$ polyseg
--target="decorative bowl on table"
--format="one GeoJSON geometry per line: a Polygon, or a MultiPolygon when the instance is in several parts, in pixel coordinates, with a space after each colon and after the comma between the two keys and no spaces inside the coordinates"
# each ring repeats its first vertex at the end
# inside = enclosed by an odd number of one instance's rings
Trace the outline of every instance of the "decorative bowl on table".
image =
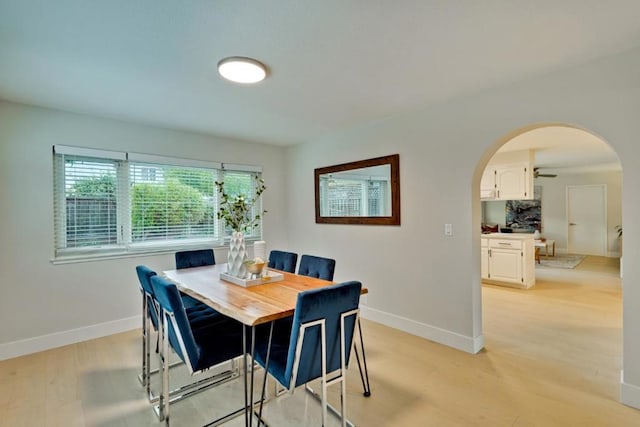
{"type": "Polygon", "coordinates": [[[260,277],[265,266],[266,266],[266,262],[262,260],[258,259],[259,260],[248,260],[244,262],[245,267],[247,270],[251,275],[251,277],[260,277]]]}

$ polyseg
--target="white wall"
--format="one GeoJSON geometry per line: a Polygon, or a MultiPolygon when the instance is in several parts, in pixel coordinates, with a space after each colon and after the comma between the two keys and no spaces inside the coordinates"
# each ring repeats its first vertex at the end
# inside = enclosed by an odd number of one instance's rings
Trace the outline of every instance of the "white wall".
{"type": "Polygon", "coordinates": [[[567,252],[567,231],[566,192],[567,186],[578,185],[605,184],[607,197],[607,256],[619,256],[620,249],[615,226],[622,223],[622,173],[617,171],[582,173],[563,173],[560,169],[556,178],[540,178],[534,183],[543,187],[542,196],[542,204],[543,224],[542,235],[547,238],[555,240],[557,251],[562,252],[567,252]]]}
{"type": "MultiPolygon", "coordinates": [[[[502,144],[522,130],[529,130],[537,124],[561,123],[583,127],[606,140],[621,158],[625,183],[640,182],[640,120],[640,84],[640,51],[636,50],[603,60],[438,105],[321,137],[290,149],[288,153],[290,207],[298,213],[290,218],[291,247],[337,258],[336,280],[359,279],[371,290],[363,312],[365,316],[468,351],[476,351],[482,344],[480,265],[480,177],[488,160],[502,144]],[[330,225],[314,223],[313,168],[379,156],[400,153],[402,225],[398,227],[330,225]],[[444,223],[453,223],[453,237],[444,237],[444,223]]],[[[623,208],[625,239],[624,318],[624,367],[621,397],[624,402],[640,407],[640,269],[640,264],[628,261],[640,259],[640,223],[632,219],[640,217],[640,195],[632,184],[623,188],[623,208]]]]}
{"type": "MultiPolygon", "coordinates": [[[[53,246],[52,145],[60,144],[129,151],[187,158],[246,164],[262,164],[268,189],[264,194],[264,207],[269,211],[264,220],[265,239],[269,248],[288,248],[287,227],[282,218],[286,216],[284,149],[277,147],[150,127],[4,102],[0,102],[0,282],[0,359],[66,343],[138,327],[140,323],[141,304],[135,269],[137,264],[145,264],[157,271],[174,267],[173,254],[126,258],[52,266],[53,246]]],[[[226,251],[216,250],[217,261],[226,261],[226,251]]]]}

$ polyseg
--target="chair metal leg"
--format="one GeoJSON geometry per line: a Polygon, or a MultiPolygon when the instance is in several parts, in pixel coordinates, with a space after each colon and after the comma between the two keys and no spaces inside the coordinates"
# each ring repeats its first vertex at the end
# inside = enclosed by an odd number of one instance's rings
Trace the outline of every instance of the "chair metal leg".
{"type": "Polygon", "coordinates": [[[147,298],[142,290],[142,371],[139,379],[142,385],[146,387],[149,381],[149,376],[148,372],[149,368],[149,355],[148,344],[149,340],[148,333],[149,333],[148,328],[149,321],[148,319],[147,298]]]}
{"type": "Polygon", "coordinates": [[[169,407],[170,403],[174,403],[218,385],[239,377],[239,373],[236,367],[235,361],[231,360],[231,370],[227,370],[220,373],[180,387],[169,391],[169,371],[172,367],[183,364],[182,362],[170,364],[168,359],[169,353],[169,339],[166,330],[166,320],[163,314],[163,323],[160,324],[158,332],[161,345],[161,349],[158,353],[161,374],[161,393],[157,398],[159,403],[153,408],[160,421],[165,420],[166,425],[169,425],[169,407]]]}
{"type": "MultiPolygon", "coordinates": [[[[148,309],[146,298],[143,298],[143,311],[142,344],[142,371],[138,378],[142,386],[145,387],[146,394],[150,403],[155,403],[159,400],[159,395],[155,395],[151,389],[151,376],[162,372],[162,367],[154,369],[151,369],[151,334],[152,330],[151,319],[146,310],[148,309]]],[[[182,365],[182,360],[169,364],[169,369],[182,365]]],[[[171,390],[169,395],[181,392],[179,390],[171,390]]],[[[158,330],[158,340],[160,341],[159,332],[158,330]]]]}
{"type": "Polygon", "coordinates": [[[362,353],[362,359],[363,363],[361,364],[357,345],[354,345],[354,349],[362,383],[363,387],[363,395],[368,398],[371,394],[371,391],[368,373],[368,370],[364,345],[360,319],[358,316],[358,329],[360,341],[360,346],[362,353]]]}
{"type": "MultiPolygon", "coordinates": [[[[225,371],[221,373],[208,378],[204,378],[198,381],[170,391],[167,399],[161,400],[165,408],[171,403],[172,404],[192,396],[196,394],[207,390],[213,387],[227,382],[239,377],[239,375],[230,374],[230,371],[225,371]]],[[[162,420],[163,410],[160,403],[154,407],[154,411],[161,421],[162,420]]],[[[235,412],[224,417],[224,419],[229,419],[235,417],[231,415],[238,416],[235,412]]],[[[235,411],[239,414],[240,411],[235,411]]]]}
{"type": "Polygon", "coordinates": [[[326,345],[326,333],[324,321],[321,325],[321,358],[322,376],[321,380],[322,396],[322,426],[327,426],[327,407],[328,403],[327,398],[327,365],[326,356],[327,352],[326,345]]]}
{"type": "Polygon", "coordinates": [[[161,421],[165,420],[166,425],[169,425],[169,370],[167,357],[169,349],[168,338],[166,335],[166,320],[163,315],[159,331],[161,342],[161,350],[158,354],[161,368],[162,368],[162,380],[161,393],[159,399],[159,417],[161,421]]]}
{"type": "MultiPolygon", "coordinates": [[[[148,371],[147,382],[145,386],[146,390],[147,397],[150,403],[158,403],[159,395],[154,394],[150,387],[150,381],[152,376],[163,373],[161,368],[156,368],[148,371]]],[[[169,370],[176,367],[181,366],[185,363],[179,360],[169,364],[169,370]]],[[[138,375],[138,379],[140,383],[144,385],[142,375],[138,375]]],[[[180,391],[178,389],[169,391],[171,395],[180,391]]]]}
{"type": "MultiPolygon", "coordinates": [[[[305,384],[305,391],[319,402],[322,403],[322,397],[309,386],[305,384]]],[[[342,417],[341,412],[332,405],[328,403],[327,404],[327,409],[331,412],[338,417],[342,417]]],[[[345,422],[347,427],[355,427],[355,425],[345,417],[344,423],[345,422]]]]}

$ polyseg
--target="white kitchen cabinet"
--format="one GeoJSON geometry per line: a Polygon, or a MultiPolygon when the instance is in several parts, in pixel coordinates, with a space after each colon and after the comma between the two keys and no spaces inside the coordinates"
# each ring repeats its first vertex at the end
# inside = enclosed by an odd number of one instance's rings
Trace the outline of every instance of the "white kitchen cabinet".
{"type": "Polygon", "coordinates": [[[533,178],[530,165],[526,164],[521,164],[517,165],[513,165],[497,167],[495,171],[496,198],[502,200],[533,199],[533,178]]]}
{"type": "Polygon", "coordinates": [[[524,288],[529,288],[535,284],[535,273],[534,242],[531,234],[507,234],[495,233],[481,237],[481,249],[482,275],[483,281],[491,283],[524,288]]]}
{"type": "Polygon", "coordinates": [[[481,198],[487,200],[510,200],[533,199],[533,176],[531,172],[531,166],[527,164],[517,164],[515,165],[509,165],[492,167],[488,167],[483,174],[481,181],[481,198]]]}
{"type": "Polygon", "coordinates": [[[480,190],[481,199],[488,200],[512,200],[533,199],[533,150],[523,150],[523,151],[503,153],[495,155],[486,167],[481,179],[480,190]]]}
{"type": "Polygon", "coordinates": [[[496,199],[495,189],[495,172],[496,172],[494,168],[487,167],[484,172],[481,179],[480,194],[481,199],[496,199]]]}
{"type": "Polygon", "coordinates": [[[488,239],[483,238],[481,241],[481,275],[482,279],[489,279],[489,254],[488,239]]]}

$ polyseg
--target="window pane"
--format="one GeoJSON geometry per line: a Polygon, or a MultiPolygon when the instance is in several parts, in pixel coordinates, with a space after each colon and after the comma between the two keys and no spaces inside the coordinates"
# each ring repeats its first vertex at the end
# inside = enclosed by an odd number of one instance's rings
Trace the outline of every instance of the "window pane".
{"type": "Polygon", "coordinates": [[[110,245],[118,243],[117,210],[117,193],[116,189],[117,165],[115,161],[104,161],[96,159],[67,156],[64,159],[64,194],[66,214],[66,242],[58,242],[58,247],[73,248],[77,247],[110,245]]]}
{"type": "Polygon", "coordinates": [[[132,242],[202,238],[212,238],[216,235],[215,202],[214,184],[217,171],[205,169],[134,163],[130,165],[132,242]]]}

